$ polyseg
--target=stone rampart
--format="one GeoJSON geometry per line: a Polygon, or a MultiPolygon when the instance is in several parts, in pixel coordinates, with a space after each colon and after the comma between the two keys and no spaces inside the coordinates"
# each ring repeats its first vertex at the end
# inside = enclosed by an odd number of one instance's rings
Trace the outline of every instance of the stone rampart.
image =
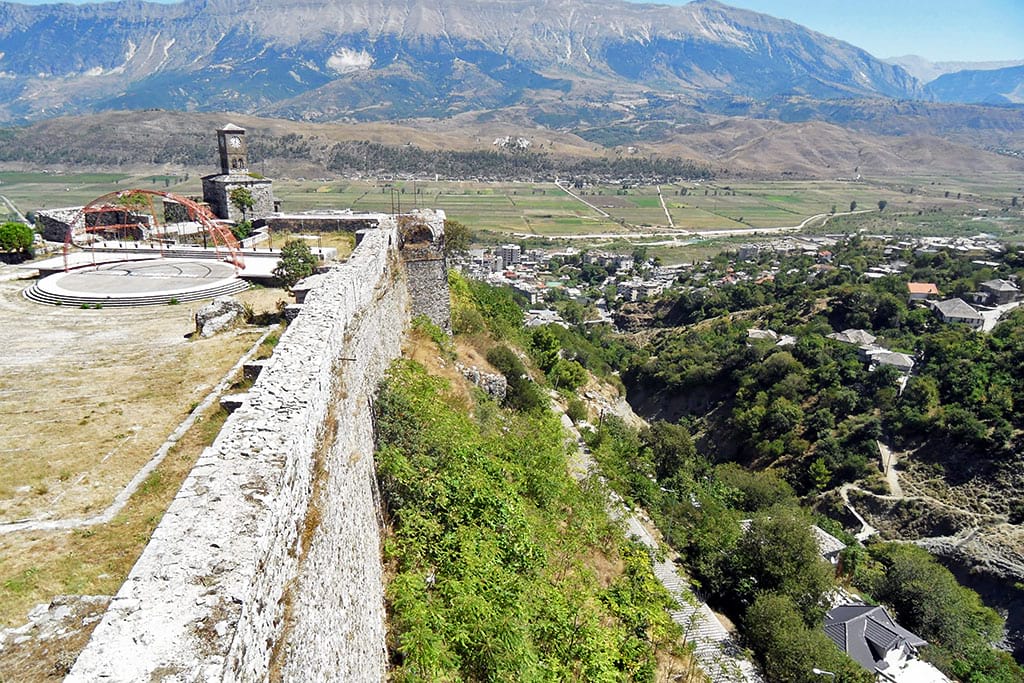
{"type": "Polygon", "coordinates": [[[374,470],[371,397],[388,364],[400,351],[401,336],[408,323],[410,301],[394,226],[383,225],[379,230],[368,231],[346,264],[325,274],[321,283],[309,293],[249,393],[249,399],[230,415],[214,444],[203,452],[70,674],[67,681],[380,681],[385,673],[384,611],[374,470]]]}

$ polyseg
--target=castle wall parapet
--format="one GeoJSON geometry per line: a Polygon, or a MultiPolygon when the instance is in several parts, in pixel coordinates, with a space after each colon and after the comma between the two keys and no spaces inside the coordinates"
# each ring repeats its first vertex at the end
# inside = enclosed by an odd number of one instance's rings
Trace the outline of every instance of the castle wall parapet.
{"type": "Polygon", "coordinates": [[[402,333],[407,328],[410,301],[393,222],[367,232],[347,263],[324,274],[321,283],[307,293],[301,311],[286,331],[243,402],[229,416],[215,442],[199,458],[66,681],[264,681],[273,676],[288,680],[382,681],[385,672],[384,609],[373,459],[372,396],[390,361],[399,355],[402,333]]]}

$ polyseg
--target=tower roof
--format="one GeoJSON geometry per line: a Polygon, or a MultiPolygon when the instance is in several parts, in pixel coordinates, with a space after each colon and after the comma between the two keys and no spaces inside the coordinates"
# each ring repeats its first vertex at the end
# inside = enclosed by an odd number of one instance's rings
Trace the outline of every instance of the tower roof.
{"type": "Polygon", "coordinates": [[[229,123],[218,130],[224,132],[239,132],[244,133],[245,129],[236,125],[232,123],[229,123]]]}

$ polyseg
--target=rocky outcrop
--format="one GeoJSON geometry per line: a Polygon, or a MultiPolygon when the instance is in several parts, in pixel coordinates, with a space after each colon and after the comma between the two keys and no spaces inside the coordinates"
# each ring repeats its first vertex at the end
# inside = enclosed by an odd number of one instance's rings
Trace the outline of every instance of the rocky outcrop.
{"type": "Polygon", "coordinates": [[[475,366],[465,366],[456,362],[456,368],[462,375],[489,395],[499,401],[503,401],[507,393],[508,382],[504,375],[482,371],[475,366]]]}
{"type": "Polygon", "coordinates": [[[248,313],[244,305],[231,297],[218,297],[198,310],[195,315],[196,334],[201,337],[207,338],[228,329],[237,324],[245,321],[248,313]]]}

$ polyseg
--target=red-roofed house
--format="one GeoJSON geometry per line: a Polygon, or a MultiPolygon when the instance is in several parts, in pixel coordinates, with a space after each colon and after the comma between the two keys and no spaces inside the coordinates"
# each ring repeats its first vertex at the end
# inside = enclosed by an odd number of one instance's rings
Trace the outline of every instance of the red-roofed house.
{"type": "Polygon", "coordinates": [[[908,282],[907,287],[910,301],[922,301],[927,300],[931,297],[939,297],[940,293],[935,283],[908,282]]]}

